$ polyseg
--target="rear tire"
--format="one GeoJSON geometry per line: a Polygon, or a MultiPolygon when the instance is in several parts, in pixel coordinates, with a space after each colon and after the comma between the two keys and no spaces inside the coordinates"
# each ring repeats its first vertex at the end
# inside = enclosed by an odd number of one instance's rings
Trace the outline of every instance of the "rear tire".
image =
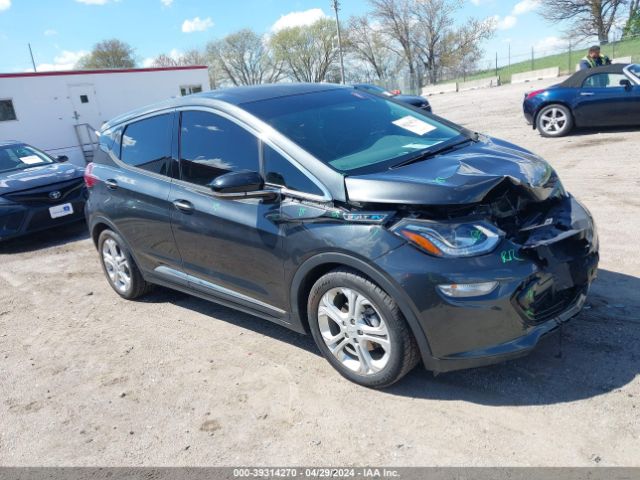
{"type": "Polygon", "coordinates": [[[322,354],[342,376],[365,387],[380,388],[388,387],[399,380],[415,367],[419,360],[419,352],[414,338],[396,302],[383,290],[358,272],[347,269],[336,269],[326,274],[315,283],[309,295],[307,311],[311,333],[322,354]]]}
{"type": "Polygon", "coordinates": [[[139,297],[151,291],[152,285],[145,281],[126,246],[122,238],[112,230],[107,229],[101,232],[98,241],[98,247],[102,268],[109,283],[116,293],[122,297],[131,300],[139,297]]]}
{"type": "Polygon", "coordinates": [[[553,104],[543,107],[538,113],[536,119],[536,127],[542,137],[561,137],[567,135],[573,128],[573,119],[571,111],[565,106],[558,104],[553,104]]]}

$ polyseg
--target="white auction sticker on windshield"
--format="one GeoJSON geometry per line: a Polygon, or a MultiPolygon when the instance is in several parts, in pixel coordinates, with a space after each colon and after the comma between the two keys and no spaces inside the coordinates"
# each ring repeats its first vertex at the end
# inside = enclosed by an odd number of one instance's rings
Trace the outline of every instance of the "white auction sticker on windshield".
{"type": "Polygon", "coordinates": [[[28,155],[30,156],[20,157],[20,161],[25,164],[31,165],[32,164],[37,164],[42,163],[42,159],[39,157],[35,155],[28,155]]]}
{"type": "Polygon", "coordinates": [[[406,116],[392,122],[393,124],[398,126],[409,131],[418,135],[423,135],[436,129],[436,127],[417,118],[410,116],[406,116]]]}

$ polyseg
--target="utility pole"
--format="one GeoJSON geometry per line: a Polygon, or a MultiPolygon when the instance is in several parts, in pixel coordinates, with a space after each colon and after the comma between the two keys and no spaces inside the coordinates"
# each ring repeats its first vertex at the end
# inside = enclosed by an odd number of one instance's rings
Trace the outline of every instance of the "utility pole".
{"type": "Polygon", "coordinates": [[[338,0],[332,0],[332,8],[334,9],[335,15],[336,24],[338,40],[338,45],[340,62],[341,82],[343,84],[345,84],[345,79],[344,66],[342,45],[340,25],[339,20],[339,16],[338,12],[340,7],[338,0]]]}
{"type": "Polygon", "coordinates": [[[531,69],[532,71],[535,70],[534,59],[534,48],[532,45],[531,54],[531,69]]]}
{"type": "Polygon", "coordinates": [[[28,46],[32,63],[33,68],[34,72],[38,72],[37,71],[35,63],[34,58],[31,47],[30,43],[28,43],[28,46]]]}

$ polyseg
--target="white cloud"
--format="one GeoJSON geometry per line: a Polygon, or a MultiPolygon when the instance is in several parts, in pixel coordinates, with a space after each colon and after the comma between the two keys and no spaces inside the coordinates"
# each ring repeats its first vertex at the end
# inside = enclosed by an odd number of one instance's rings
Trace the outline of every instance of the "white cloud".
{"type": "Polygon", "coordinates": [[[153,57],[146,57],[142,62],[142,67],[144,68],[148,68],[153,67],[154,62],[155,58],[153,57]]]}
{"type": "Polygon", "coordinates": [[[172,5],[173,1],[174,0],[161,0],[161,4],[162,2],[163,6],[168,7],[172,5]]]}
{"type": "Polygon", "coordinates": [[[54,63],[42,63],[37,65],[37,71],[50,71],[71,70],[81,57],[89,53],[83,50],[77,51],[68,51],[64,50],[60,55],[54,57],[54,63]]]}
{"type": "Polygon", "coordinates": [[[503,18],[499,16],[495,16],[496,27],[500,30],[507,30],[513,28],[517,23],[517,17],[512,15],[508,15],[503,18]]]}
{"type": "Polygon", "coordinates": [[[8,10],[11,6],[11,0],[0,0],[0,11],[8,10]]]}
{"type": "Polygon", "coordinates": [[[58,34],[58,32],[56,30],[52,29],[48,29],[44,31],[44,35],[47,36],[53,36],[58,34]]]}
{"type": "Polygon", "coordinates": [[[190,20],[188,19],[183,22],[182,27],[182,32],[186,33],[190,33],[200,31],[204,31],[214,26],[214,23],[209,16],[208,18],[202,19],[200,17],[196,17],[190,20]]]}
{"type": "Polygon", "coordinates": [[[328,16],[319,8],[315,8],[311,10],[291,12],[282,16],[275,22],[271,28],[271,32],[276,32],[285,28],[288,28],[296,26],[310,25],[319,20],[328,16]]]}
{"type": "Polygon", "coordinates": [[[107,3],[108,3],[109,0],[76,0],[76,2],[89,5],[103,5],[107,3]]]}
{"type": "Polygon", "coordinates": [[[544,53],[552,53],[555,51],[562,50],[566,49],[568,45],[568,40],[560,38],[556,36],[548,36],[537,42],[534,46],[534,51],[537,52],[536,55],[540,55],[544,53]]]}
{"type": "Polygon", "coordinates": [[[512,11],[512,15],[516,16],[520,15],[525,14],[538,8],[540,4],[540,0],[522,0],[517,3],[514,7],[512,11]]]}

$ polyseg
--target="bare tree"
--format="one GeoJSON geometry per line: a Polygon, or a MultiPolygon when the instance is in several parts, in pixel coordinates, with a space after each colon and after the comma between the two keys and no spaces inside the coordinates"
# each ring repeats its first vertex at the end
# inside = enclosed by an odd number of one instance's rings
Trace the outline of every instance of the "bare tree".
{"type": "Polygon", "coordinates": [[[163,53],[157,56],[153,61],[153,66],[158,67],[171,67],[195,65],[207,65],[208,61],[204,53],[197,49],[192,49],[178,55],[173,56],[163,53]]]}
{"type": "Polygon", "coordinates": [[[250,85],[276,82],[282,77],[282,61],[276,61],[263,38],[250,29],[244,29],[231,34],[220,40],[212,42],[207,45],[207,53],[211,62],[218,65],[223,76],[234,85],[250,85]]]}
{"type": "Polygon", "coordinates": [[[389,48],[404,59],[409,72],[410,84],[410,89],[415,90],[419,85],[419,76],[415,48],[416,50],[415,26],[417,21],[415,15],[415,0],[369,0],[373,9],[372,15],[379,23],[380,29],[388,38],[393,40],[389,44],[389,48]]]}
{"type": "Polygon", "coordinates": [[[134,49],[128,44],[117,39],[111,39],[100,42],[95,45],[90,53],[82,57],[76,64],[76,68],[85,69],[133,68],[136,64],[134,57],[134,49]]]}
{"type": "Polygon", "coordinates": [[[349,20],[348,28],[346,34],[346,46],[348,51],[355,59],[366,63],[373,71],[378,79],[382,80],[387,78],[397,70],[398,56],[388,48],[389,41],[376,25],[372,25],[367,16],[356,16],[349,20]]]}
{"type": "Polygon", "coordinates": [[[380,22],[382,30],[388,38],[388,46],[402,56],[409,72],[411,89],[415,90],[422,84],[423,74],[426,74],[428,82],[436,83],[443,69],[457,69],[461,63],[481,54],[480,47],[482,41],[492,36],[495,29],[495,20],[491,19],[482,20],[472,19],[457,27],[455,15],[464,5],[463,0],[370,0],[375,18],[380,22]]]}
{"type": "Polygon", "coordinates": [[[338,57],[337,31],[334,23],[328,19],[320,19],[311,25],[286,28],[279,31],[272,36],[270,43],[277,59],[285,64],[287,73],[296,80],[302,82],[321,82],[329,79],[333,81],[339,80],[339,70],[337,79],[335,75],[335,63],[338,57]]]}
{"type": "Polygon", "coordinates": [[[610,31],[620,13],[629,0],[542,0],[541,16],[549,21],[556,23],[571,22],[570,32],[571,36],[585,38],[592,36],[597,36],[600,43],[607,43],[610,31]]]}

